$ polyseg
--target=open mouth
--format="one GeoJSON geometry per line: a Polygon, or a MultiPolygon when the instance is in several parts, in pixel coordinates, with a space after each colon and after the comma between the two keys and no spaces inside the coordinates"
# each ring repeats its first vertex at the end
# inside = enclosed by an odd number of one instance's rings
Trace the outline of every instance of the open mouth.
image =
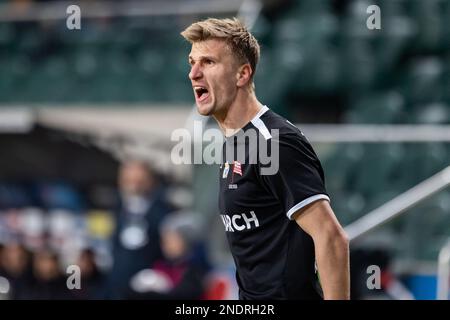
{"type": "Polygon", "coordinates": [[[197,101],[202,101],[206,99],[209,95],[209,91],[204,87],[200,86],[195,86],[194,88],[195,94],[197,101]]]}

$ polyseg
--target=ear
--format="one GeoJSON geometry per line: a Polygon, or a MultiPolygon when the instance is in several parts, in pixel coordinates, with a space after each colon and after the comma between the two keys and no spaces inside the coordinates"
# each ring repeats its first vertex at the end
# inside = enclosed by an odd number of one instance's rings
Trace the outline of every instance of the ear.
{"type": "Polygon", "coordinates": [[[251,78],[253,72],[251,68],[250,64],[246,63],[246,64],[241,65],[238,70],[237,77],[237,81],[236,85],[239,87],[243,87],[247,85],[249,82],[251,78]]]}

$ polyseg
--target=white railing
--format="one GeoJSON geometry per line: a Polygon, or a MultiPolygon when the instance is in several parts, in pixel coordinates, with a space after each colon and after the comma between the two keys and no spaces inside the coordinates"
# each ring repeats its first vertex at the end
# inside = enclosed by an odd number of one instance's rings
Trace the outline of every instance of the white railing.
{"type": "Polygon", "coordinates": [[[440,251],[438,261],[438,265],[437,288],[437,300],[448,300],[449,287],[450,265],[450,239],[446,244],[440,251]]]}
{"type": "MultiPolygon", "coordinates": [[[[448,167],[388,202],[345,227],[348,236],[351,241],[354,241],[376,228],[384,224],[405,212],[409,209],[450,185],[450,165],[448,167]]],[[[450,239],[440,251],[438,261],[437,284],[437,300],[448,300],[450,268],[450,239]]]]}
{"type": "Polygon", "coordinates": [[[362,217],[345,227],[348,236],[351,241],[355,241],[360,237],[405,212],[409,209],[450,185],[450,165],[443,170],[396,197],[378,208],[366,214],[362,217]]]}
{"type": "Polygon", "coordinates": [[[302,130],[311,142],[328,142],[332,143],[353,142],[440,142],[450,142],[450,125],[440,125],[436,124],[430,125],[423,124],[415,125],[385,125],[379,124],[377,125],[363,124],[297,124],[295,125],[302,130]]]}

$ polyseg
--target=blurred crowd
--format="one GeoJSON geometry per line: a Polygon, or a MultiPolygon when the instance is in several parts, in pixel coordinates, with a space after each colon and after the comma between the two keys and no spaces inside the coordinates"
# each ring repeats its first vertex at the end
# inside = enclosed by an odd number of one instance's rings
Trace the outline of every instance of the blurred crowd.
{"type": "Polygon", "coordinates": [[[112,210],[90,210],[80,205],[80,197],[66,186],[58,185],[37,189],[41,201],[39,206],[30,206],[27,197],[20,189],[5,185],[0,185],[0,298],[5,299],[196,299],[221,298],[224,286],[211,284],[211,265],[208,258],[203,235],[204,224],[197,213],[176,208],[167,201],[166,189],[152,169],[142,162],[132,160],[122,164],[118,171],[117,206],[112,210]],[[76,273],[68,272],[68,266],[78,266],[81,286],[70,289],[76,273]]]}

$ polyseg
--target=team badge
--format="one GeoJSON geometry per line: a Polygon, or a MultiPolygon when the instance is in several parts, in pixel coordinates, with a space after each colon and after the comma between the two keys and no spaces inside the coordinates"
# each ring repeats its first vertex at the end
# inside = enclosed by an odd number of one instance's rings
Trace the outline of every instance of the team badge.
{"type": "Polygon", "coordinates": [[[227,161],[224,165],[224,169],[223,171],[222,178],[225,179],[228,175],[229,169],[229,165],[227,161]]]}
{"type": "Polygon", "coordinates": [[[233,169],[233,173],[240,174],[238,175],[242,176],[242,172],[241,163],[237,161],[234,161],[233,169]]]}

